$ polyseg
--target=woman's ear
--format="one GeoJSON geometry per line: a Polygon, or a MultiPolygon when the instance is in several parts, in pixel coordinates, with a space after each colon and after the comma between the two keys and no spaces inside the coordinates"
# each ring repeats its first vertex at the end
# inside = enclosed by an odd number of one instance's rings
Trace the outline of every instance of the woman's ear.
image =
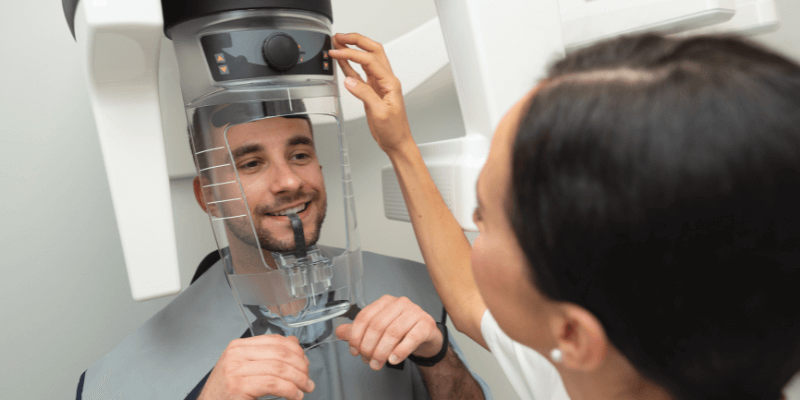
{"type": "Polygon", "coordinates": [[[598,319],[587,310],[574,304],[567,303],[561,306],[561,311],[558,316],[553,318],[551,325],[557,344],[557,348],[561,353],[561,359],[560,364],[569,369],[584,371],[591,371],[601,366],[606,357],[609,345],[604,329],[598,319]]]}

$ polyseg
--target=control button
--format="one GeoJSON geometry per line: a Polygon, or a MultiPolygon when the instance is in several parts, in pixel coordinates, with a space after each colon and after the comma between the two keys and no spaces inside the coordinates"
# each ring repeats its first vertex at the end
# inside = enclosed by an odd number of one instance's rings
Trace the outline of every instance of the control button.
{"type": "Polygon", "coordinates": [[[225,63],[226,60],[225,59],[224,54],[220,53],[219,54],[215,54],[214,57],[216,61],[216,62],[220,64],[225,63]]]}
{"type": "Polygon", "coordinates": [[[327,71],[330,70],[330,66],[328,61],[323,61],[323,70],[327,71]]]}
{"type": "Polygon", "coordinates": [[[272,68],[279,71],[286,71],[294,67],[300,58],[300,48],[293,38],[284,33],[275,33],[266,39],[263,44],[262,49],[263,56],[268,65],[272,68]]]}
{"type": "Polygon", "coordinates": [[[229,75],[229,69],[227,65],[222,65],[218,67],[221,75],[229,75]]]}
{"type": "Polygon", "coordinates": [[[328,60],[329,58],[327,49],[322,51],[323,57],[324,60],[328,60]]]}

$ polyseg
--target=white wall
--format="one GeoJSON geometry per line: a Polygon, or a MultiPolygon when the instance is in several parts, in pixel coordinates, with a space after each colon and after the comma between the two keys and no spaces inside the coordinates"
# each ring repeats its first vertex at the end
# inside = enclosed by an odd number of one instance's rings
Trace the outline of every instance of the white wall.
{"type": "Polygon", "coordinates": [[[756,36],[755,39],[782,52],[787,55],[800,62],[800,1],[796,0],[775,0],[781,22],[781,27],[775,32],[756,36]]]}
{"type": "MultiPolygon", "coordinates": [[[[0,93],[0,248],[3,277],[0,288],[0,399],[73,399],[79,375],[171,299],[167,298],[139,304],[131,299],[101,154],[75,44],[65,23],[60,0],[32,0],[0,3],[1,76],[0,93]]],[[[344,124],[348,135],[363,249],[421,261],[410,224],[385,220],[383,215],[381,193],[373,188],[380,183],[379,169],[389,161],[372,141],[364,119],[344,124]]],[[[370,0],[334,0],[337,30],[360,32],[384,42],[392,39],[436,15],[432,0],[381,2],[380,9],[370,0]]],[[[171,182],[182,281],[185,288],[201,258],[215,247],[207,218],[195,205],[189,180],[171,182]]],[[[407,99],[412,130],[420,143],[463,135],[463,126],[452,82],[438,91],[422,87],[407,99]]],[[[490,355],[465,338],[458,341],[467,353],[467,361],[490,382],[497,399],[516,399],[490,355]]],[[[800,4],[795,0],[778,0],[785,25],[782,30],[763,39],[800,60],[800,26],[790,24],[800,18],[800,4]]],[[[163,95],[168,133],[184,135],[184,118],[179,95],[168,90],[163,95]]],[[[432,78],[452,81],[448,70],[432,78]]]]}

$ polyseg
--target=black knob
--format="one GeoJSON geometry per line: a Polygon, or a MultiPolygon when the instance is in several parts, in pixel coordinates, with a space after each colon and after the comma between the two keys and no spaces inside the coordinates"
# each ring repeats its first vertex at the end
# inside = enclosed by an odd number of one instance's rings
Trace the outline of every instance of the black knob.
{"type": "Polygon", "coordinates": [[[300,53],[299,47],[293,38],[284,33],[275,33],[266,39],[262,47],[263,56],[268,65],[272,68],[279,71],[286,71],[292,68],[297,64],[300,53]]]}

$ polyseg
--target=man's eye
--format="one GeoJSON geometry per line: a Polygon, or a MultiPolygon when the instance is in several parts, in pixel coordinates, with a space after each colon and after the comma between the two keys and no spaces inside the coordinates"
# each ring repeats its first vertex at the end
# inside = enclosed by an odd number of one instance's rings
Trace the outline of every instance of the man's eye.
{"type": "Polygon", "coordinates": [[[300,153],[293,155],[291,159],[295,161],[308,161],[311,157],[311,155],[307,153],[300,153]]]}
{"type": "Polygon", "coordinates": [[[257,160],[253,160],[242,164],[238,167],[240,170],[252,169],[257,167],[259,165],[259,161],[257,160]]]}

